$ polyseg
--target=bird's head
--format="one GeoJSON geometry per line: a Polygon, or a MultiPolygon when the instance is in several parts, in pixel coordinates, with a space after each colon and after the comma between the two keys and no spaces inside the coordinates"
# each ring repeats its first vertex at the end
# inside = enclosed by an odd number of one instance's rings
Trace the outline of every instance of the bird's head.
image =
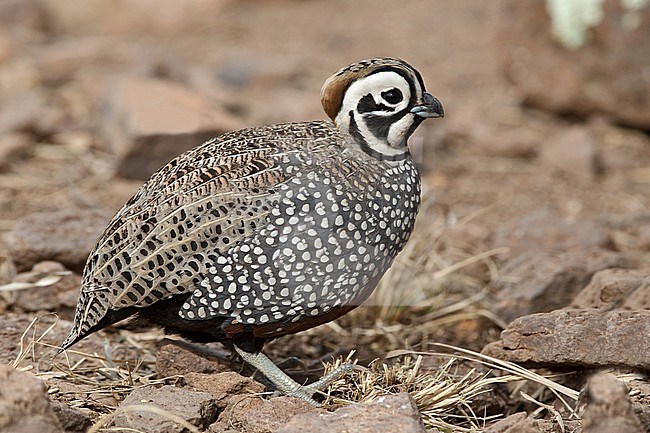
{"type": "Polygon", "coordinates": [[[397,161],[407,158],[408,154],[407,140],[425,118],[444,117],[444,110],[439,100],[425,91],[424,82],[419,72],[402,60],[394,58],[378,58],[357,62],[343,68],[327,79],[321,91],[321,100],[324,110],[343,134],[349,135],[356,144],[365,152],[374,157],[385,160],[397,161]]]}

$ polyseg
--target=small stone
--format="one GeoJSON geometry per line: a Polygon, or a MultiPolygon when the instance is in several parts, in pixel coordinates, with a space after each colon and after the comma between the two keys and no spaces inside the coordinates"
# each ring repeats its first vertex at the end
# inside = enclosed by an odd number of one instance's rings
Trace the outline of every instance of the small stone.
{"type": "Polygon", "coordinates": [[[576,296],[571,305],[575,308],[597,308],[609,311],[617,308],[636,309],[650,309],[650,268],[640,269],[617,269],[605,269],[594,274],[589,284],[576,296]]]}
{"type": "Polygon", "coordinates": [[[412,397],[406,393],[382,396],[368,403],[346,406],[330,413],[312,413],[294,416],[283,428],[278,429],[275,433],[327,433],[334,432],[361,433],[425,433],[426,431],[422,423],[419,412],[412,397]]]}
{"type": "Polygon", "coordinates": [[[88,414],[83,412],[80,410],[69,406],[61,402],[56,401],[52,401],[51,405],[54,413],[57,417],[59,421],[66,433],[82,433],[87,431],[92,424],[92,422],[88,414]]]}
{"type": "Polygon", "coordinates": [[[34,141],[30,134],[22,133],[11,133],[0,136],[0,172],[4,172],[10,169],[11,165],[17,160],[27,155],[30,151],[31,145],[34,141]]]}
{"type": "Polygon", "coordinates": [[[106,100],[103,127],[105,137],[117,159],[117,171],[121,176],[137,179],[148,179],[153,172],[183,152],[227,131],[239,129],[242,125],[238,119],[214,105],[200,94],[173,82],[155,79],[125,77],[117,81],[114,86],[110,86],[106,100]]]}
{"type": "Polygon", "coordinates": [[[0,363],[0,411],[0,432],[7,433],[62,433],[63,429],[53,411],[46,393],[46,387],[43,382],[26,372],[22,372],[0,363]]]}
{"type": "Polygon", "coordinates": [[[229,367],[216,361],[212,361],[172,344],[165,344],[158,349],[156,356],[156,368],[159,375],[166,377],[181,375],[185,375],[192,372],[209,374],[230,371],[229,367]]]}
{"type": "Polygon", "coordinates": [[[626,385],[630,388],[629,396],[631,401],[633,410],[643,426],[645,432],[650,432],[650,382],[647,381],[648,378],[638,377],[634,379],[626,381],[626,385]]]}
{"type": "Polygon", "coordinates": [[[510,415],[504,419],[498,421],[487,428],[483,433],[540,433],[539,429],[535,427],[534,420],[529,417],[524,411],[510,415]]]}
{"type": "Polygon", "coordinates": [[[583,424],[583,433],[643,433],[644,429],[633,411],[629,396],[629,390],[624,383],[611,374],[599,373],[590,378],[584,392],[587,402],[582,418],[583,424]]]}
{"type": "Polygon", "coordinates": [[[128,428],[149,433],[184,433],[188,431],[184,426],[173,419],[177,417],[202,430],[206,428],[215,421],[218,411],[213,398],[209,393],[191,391],[167,385],[160,388],[148,387],[137,388],[121,403],[113,420],[114,427],[128,428]],[[171,414],[173,418],[167,415],[171,414]]]}
{"type": "Polygon", "coordinates": [[[220,409],[226,407],[230,398],[236,395],[248,395],[259,394],[263,392],[266,387],[250,378],[242,376],[235,372],[227,371],[220,373],[212,373],[208,374],[204,373],[190,372],[185,374],[185,380],[187,384],[196,390],[210,393],[215,399],[217,405],[220,409]]]}
{"type": "Polygon", "coordinates": [[[489,343],[481,353],[501,359],[533,366],[555,367],[578,366],[593,368],[614,366],[646,369],[650,367],[650,311],[604,311],[593,309],[567,309],[543,313],[539,313],[521,317],[511,322],[501,335],[501,341],[489,343]]]}
{"type": "Polygon", "coordinates": [[[71,318],[77,303],[81,281],[81,276],[66,270],[64,266],[57,262],[46,261],[35,264],[31,271],[19,274],[14,278],[13,283],[36,283],[49,278],[56,279],[50,285],[41,286],[9,292],[7,297],[9,304],[24,311],[57,311],[62,317],[71,318]]]}
{"type": "Polygon", "coordinates": [[[63,130],[66,122],[67,114],[63,107],[57,107],[43,94],[33,89],[22,89],[14,91],[11,95],[3,96],[5,99],[0,107],[0,133],[21,133],[34,134],[40,136],[48,136],[52,134],[63,130]]]}
{"type": "Polygon", "coordinates": [[[11,257],[19,271],[24,271],[30,269],[37,263],[48,260],[59,262],[69,269],[80,272],[83,268],[87,258],[95,243],[104,229],[110,218],[110,214],[104,211],[88,209],[67,209],[59,211],[36,213],[28,215],[18,221],[14,227],[7,235],[6,240],[11,257]]]}

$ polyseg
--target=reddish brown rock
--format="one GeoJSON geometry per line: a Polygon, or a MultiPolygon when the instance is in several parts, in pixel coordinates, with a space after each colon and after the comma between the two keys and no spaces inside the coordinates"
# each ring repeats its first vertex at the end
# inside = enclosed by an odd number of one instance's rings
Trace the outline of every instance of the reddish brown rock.
{"type": "Polygon", "coordinates": [[[582,417],[583,427],[583,433],[644,433],[644,429],[633,411],[629,396],[629,391],[626,385],[611,374],[600,373],[591,377],[584,392],[587,404],[582,417]]]}
{"type": "Polygon", "coordinates": [[[541,147],[540,160],[552,170],[573,179],[586,183],[593,182],[601,171],[602,167],[597,144],[590,128],[586,126],[574,126],[563,130],[544,141],[541,147]]]}
{"type": "Polygon", "coordinates": [[[26,372],[21,372],[0,363],[0,433],[62,433],[63,430],[51,408],[50,402],[46,394],[46,388],[43,382],[26,372]]]}
{"type": "Polygon", "coordinates": [[[227,405],[230,398],[236,395],[250,395],[259,394],[263,392],[266,387],[250,378],[249,378],[232,371],[218,373],[204,373],[190,372],[185,374],[185,381],[189,386],[198,391],[208,392],[213,396],[218,407],[223,408],[227,405]]]}
{"type": "Polygon", "coordinates": [[[96,241],[110,219],[110,214],[104,211],[88,209],[66,209],[61,211],[37,213],[29,215],[21,219],[7,235],[6,239],[11,257],[18,269],[22,271],[31,269],[34,264],[47,260],[59,262],[69,269],[80,272],[83,268],[87,258],[96,241]]]}
{"type": "Polygon", "coordinates": [[[609,311],[617,308],[634,309],[650,309],[650,268],[643,269],[608,269],[600,271],[594,274],[590,282],[574,299],[571,306],[577,308],[597,308],[609,311]]]}
{"type": "Polygon", "coordinates": [[[83,433],[87,431],[92,424],[92,422],[88,414],[78,409],[69,406],[62,402],[52,401],[51,405],[54,413],[57,417],[61,425],[66,433],[83,433]]]}
{"type": "Polygon", "coordinates": [[[158,349],[156,356],[156,367],[158,374],[164,377],[179,375],[184,375],[192,372],[209,374],[230,371],[229,367],[219,362],[210,360],[179,347],[173,344],[165,344],[158,349]]]}
{"type": "Polygon", "coordinates": [[[616,366],[646,369],[650,368],[650,311],[604,311],[593,309],[568,309],[553,311],[549,313],[540,313],[521,317],[511,322],[501,335],[501,341],[488,344],[483,350],[483,353],[497,358],[532,366],[560,367],[565,366],[582,366],[590,368],[616,366]]]}
{"type": "Polygon", "coordinates": [[[598,249],[587,251],[558,252],[546,251],[532,251],[520,255],[504,265],[492,290],[494,301],[491,306],[492,311],[507,322],[524,315],[539,312],[545,312],[568,306],[579,291],[586,286],[594,273],[602,269],[632,265],[630,261],[619,253],[598,249]]]}
{"type": "Polygon", "coordinates": [[[217,107],[201,95],[173,82],[156,79],[135,78],[125,77],[117,81],[113,86],[109,86],[104,117],[102,121],[104,134],[118,160],[118,172],[121,176],[138,179],[146,179],[156,170],[184,151],[194,147],[222,133],[240,128],[242,123],[224,110],[217,107]]]}
{"type": "Polygon", "coordinates": [[[266,399],[256,396],[245,396],[241,395],[233,398],[228,406],[220,416],[218,422],[212,425],[208,431],[215,433],[230,429],[247,433],[270,433],[281,431],[290,419],[296,415],[314,412],[321,413],[325,411],[317,408],[302,400],[285,396],[266,399]]]}
{"type": "Polygon", "coordinates": [[[148,387],[137,388],[121,403],[113,420],[113,426],[120,428],[128,428],[149,433],[184,433],[188,431],[182,424],[177,422],[174,418],[178,418],[203,430],[213,423],[217,416],[218,410],[211,395],[207,393],[197,392],[166,385],[160,388],[148,387]]]}
{"type": "MultiPolygon", "coordinates": [[[[634,11],[618,0],[605,0],[602,4],[602,19],[592,27],[577,34],[585,36],[584,44],[569,48],[562,45],[564,32],[553,35],[553,22],[548,9],[549,2],[544,0],[521,2],[517,0],[507,0],[501,15],[500,46],[505,72],[527,104],[558,113],[572,113],[582,116],[601,114],[608,116],[618,123],[650,129],[650,80],[645,73],[650,66],[650,62],[645,41],[650,40],[650,7],[644,6],[634,11]]],[[[559,5],[572,6],[567,2],[554,2],[559,5]]],[[[601,8],[600,2],[593,2],[597,10],[601,8]]],[[[560,17],[555,15],[556,26],[560,17]]]]}
{"type": "Polygon", "coordinates": [[[306,432],[315,433],[345,432],[350,433],[425,433],[426,431],[421,421],[419,412],[411,396],[405,393],[381,396],[369,403],[346,406],[330,413],[310,413],[293,417],[285,427],[279,429],[276,433],[302,433],[306,432]]]}

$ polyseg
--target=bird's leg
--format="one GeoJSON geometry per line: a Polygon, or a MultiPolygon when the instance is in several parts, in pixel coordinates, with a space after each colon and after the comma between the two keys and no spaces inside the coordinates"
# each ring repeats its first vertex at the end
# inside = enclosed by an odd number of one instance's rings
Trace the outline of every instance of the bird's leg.
{"type": "Polygon", "coordinates": [[[200,344],[192,343],[184,340],[168,338],[161,339],[161,344],[170,344],[186,350],[209,360],[220,362],[231,363],[232,359],[231,352],[223,351],[200,344]]]}
{"type": "Polygon", "coordinates": [[[349,364],[343,364],[333,371],[327,374],[317,381],[309,385],[301,385],[295,381],[274,364],[264,353],[260,352],[255,353],[247,352],[236,345],[233,345],[236,351],[244,361],[259,370],[267,379],[273,383],[278,391],[283,394],[301,399],[315,406],[321,405],[313,399],[314,393],[325,388],[351,370],[356,366],[349,364]]]}

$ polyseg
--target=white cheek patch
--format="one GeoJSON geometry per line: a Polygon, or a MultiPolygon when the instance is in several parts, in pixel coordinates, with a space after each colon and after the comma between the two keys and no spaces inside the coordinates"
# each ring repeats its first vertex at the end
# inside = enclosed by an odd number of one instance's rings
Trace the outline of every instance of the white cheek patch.
{"type": "Polygon", "coordinates": [[[349,113],[350,110],[356,110],[358,102],[367,94],[371,94],[377,104],[382,104],[396,109],[395,111],[377,112],[372,114],[387,115],[391,115],[407,106],[410,100],[411,96],[409,85],[405,78],[396,72],[384,71],[366,77],[352,83],[346,91],[339,114],[344,113],[349,113]],[[394,88],[400,89],[404,99],[396,105],[387,104],[381,97],[381,93],[394,88]]]}

